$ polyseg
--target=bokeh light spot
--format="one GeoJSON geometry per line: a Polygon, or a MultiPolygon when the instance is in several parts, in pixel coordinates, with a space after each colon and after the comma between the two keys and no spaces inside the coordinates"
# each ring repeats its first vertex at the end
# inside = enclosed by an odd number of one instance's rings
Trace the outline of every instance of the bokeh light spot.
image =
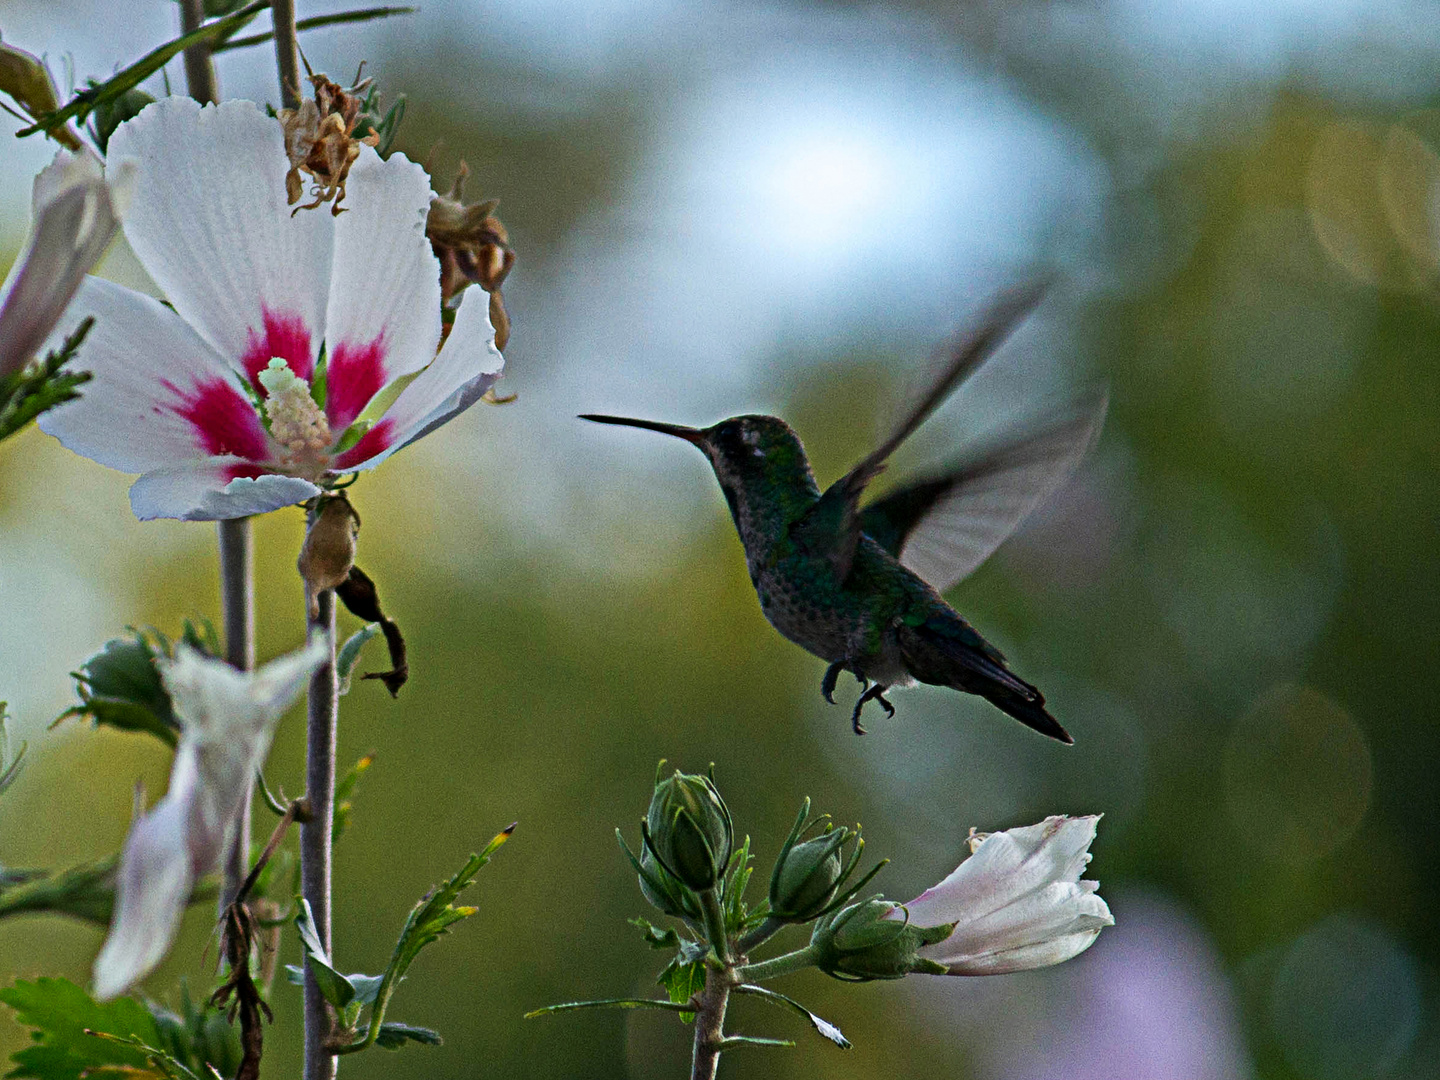
{"type": "Polygon", "coordinates": [[[1328,919],[1296,940],[1287,951],[1272,987],[1271,1020],[1276,1036],[1289,1063],[1299,1074],[1319,1080],[1359,1080],[1382,1075],[1397,1063],[1416,1037],[1421,1015],[1421,996],[1416,966],[1412,958],[1380,928],[1344,915],[1328,919]]]}
{"type": "Polygon", "coordinates": [[[1343,707],[1313,688],[1282,683],[1267,690],[1234,726],[1225,748],[1224,771],[1227,805],[1233,826],[1252,849],[1279,863],[1303,864],[1332,852],[1355,832],[1368,809],[1372,780],[1371,754],[1365,735],[1343,707]]]}

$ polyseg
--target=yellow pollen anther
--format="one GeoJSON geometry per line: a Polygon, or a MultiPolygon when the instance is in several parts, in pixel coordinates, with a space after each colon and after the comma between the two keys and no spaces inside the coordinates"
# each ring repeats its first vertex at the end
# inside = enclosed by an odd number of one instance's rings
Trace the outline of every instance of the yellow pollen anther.
{"type": "Polygon", "coordinates": [[[275,357],[258,374],[258,380],[265,392],[264,408],[272,436],[290,452],[281,464],[296,466],[313,465],[327,452],[332,440],[327,418],[312,398],[308,382],[296,376],[283,358],[275,357]]]}

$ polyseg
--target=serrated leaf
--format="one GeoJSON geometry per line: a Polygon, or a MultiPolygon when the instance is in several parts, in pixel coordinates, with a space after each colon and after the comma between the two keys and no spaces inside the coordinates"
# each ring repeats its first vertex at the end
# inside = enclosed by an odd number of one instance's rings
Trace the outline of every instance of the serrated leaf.
{"type": "Polygon", "coordinates": [[[758,997],[778,1007],[786,1009],[804,1017],[820,1035],[834,1043],[842,1049],[849,1049],[852,1045],[836,1026],[824,1020],[811,1012],[798,1002],[782,993],[751,984],[744,984],[735,988],[737,993],[758,997]]]}
{"type": "Polygon", "coordinates": [[[359,760],[336,784],[333,803],[332,848],[349,827],[353,806],[351,800],[360,779],[374,762],[374,754],[367,754],[359,760]]]}
{"type": "Polygon", "coordinates": [[[381,1026],[375,1043],[385,1049],[398,1050],[407,1042],[414,1042],[422,1045],[435,1046],[443,1045],[443,1041],[439,1033],[431,1029],[397,1022],[385,1022],[381,1026]]]}
{"type": "Polygon", "coordinates": [[[309,967],[314,975],[318,988],[327,1001],[338,1009],[342,1009],[356,997],[356,988],[348,979],[333,968],[329,956],[314,924],[312,912],[308,900],[300,899],[295,922],[309,967]]]}
{"type": "Polygon", "coordinates": [[[152,1046],[160,1041],[159,1029],[149,1011],[136,999],[125,997],[103,1004],[96,1002],[85,990],[64,978],[40,978],[33,981],[21,980],[0,991],[0,1000],[15,1010],[17,1022],[31,1029],[33,1043],[10,1056],[16,1067],[7,1076],[43,1080],[78,1080],[106,1065],[141,1069],[149,1064],[142,1049],[110,1043],[86,1034],[89,1029],[122,1038],[136,1038],[152,1046]]]}

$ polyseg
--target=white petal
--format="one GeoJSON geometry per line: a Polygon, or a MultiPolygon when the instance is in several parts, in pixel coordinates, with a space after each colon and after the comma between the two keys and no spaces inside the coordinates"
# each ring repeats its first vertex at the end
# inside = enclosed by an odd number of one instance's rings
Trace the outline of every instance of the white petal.
{"type": "Polygon", "coordinates": [[[134,824],[126,841],[117,880],[116,905],[109,935],[94,964],[95,996],[103,1001],[121,994],[149,972],[162,959],[173,938],[194,882],[187,839],[191,808],[200,788],[193,754],[177,754],[169,790],[159,804],[134,824]]]}
{"type": "Polygon", "coordinates": [[[234,456],[193,461],[144,473],[131,487],[130,498],[133,513],[141,520],[172,518],[184,520],[223,520],[260,514],[304,501],[321,493],[317,486],[303,479],[272,474],[261,475],[253,478],[235,473],[248,467],[244,460],[234,456]]]}
{"type": "Polygon", "coordinates": [[[990,834],[972,855],[941,882],[905,906],[913,922],[922,926],[934,926],[949,922],[977,920],[1055,881],[1077,882],[1089,859],[1088,848],[1094,838],[1098,816],[1052,817],[1041,823],[990,834]]]}
{"type": "Polygon", "coordinates": [[[272,660],[254,672],[240,671],[219,658],[210,657],[186,645],[177,646],[174,659],[163,663],[161,675],[188,738],[234,742],[271,726],[298,696],[315,669],[329,657],[326,635],[316,632],[303,648],[272,660]]]}
{"type": "Polygon", "coordinates": [[[487,294],[477,288],[466,291],[448,337],[437,358],[404,389],[376,424],[355,447],[337,457],[331,467],[336,471],[373,468],[392,453],[437,428],[475,403],[495,383],[505,363],[494,343],[494,330],[489,320],[487,294]]]}
{"type": "MultiPolygon", "coordinates": [[[[25,249],[13,266],[0,300],[0,376],[18,370],[35,354],[59,322],[86,273],[102,255],[120,225],[98,159],[90,151],[74,154],[61,150],[49,166],[37,176],[34,186],[34,221],[25,249]]],[[[76,318],[65,329],[73,329],[76,318]]]]}
{"type": "Polygon", "coordinates": [[[948,965],[952,974],[997,974],[1060,963],[1088,947],[1103,927],[1114,923],[1107,905],[1096,893],[1096,882],[1081,880],[1099,817],[1052,817],[1041,823],[988,835],[949,877],[904,907],[912,923],[923,928],[955,923],[947,939],[921,949],[921,956],[948,965]]]}
{"type": "Polygon", "coordinates": [[[375,393],[398,377],[420,370],[434,359],[441,335],[439,265],[424,231],[432,191],[425,170],[398,153],[383,161],[367,145],[350,171],[344,204],[348,209],[336,219],[333,263],[326,324],[327,356],[327,412],[332,430],[338,434],[358,417],[375,393]]]}
{"type": "Polygon", "coordinates": [[[154,299],[93,276],[85,280],[70,313],[75,320],[92,314],[96,321],[73,366],[95,377],[81,388],[81,396],[42,415],[39,426],[74,451],[123,472],[143,472],[216,453],[227,453],[264,460],[271,458],[269,436],[231,368],[174,313],[154,299]]]}
{"type": "Polygon", "coordinates": [[[125,233],[141,262],[179,314],[232,365],[252,376],[275,354],[289,360],[297,374],[307,378],[324,332],[324,307],[329,288],[333,222],[325,208],[293,214],[286,200],[285,177],[288,167],[280,124],[249,101],[230,101],[202,108],[185,97],[169,97],[150,105],[117,129],[108,144],[111,157],[133,157],[137,163],[135,192],[124,223],[125,233]]]}

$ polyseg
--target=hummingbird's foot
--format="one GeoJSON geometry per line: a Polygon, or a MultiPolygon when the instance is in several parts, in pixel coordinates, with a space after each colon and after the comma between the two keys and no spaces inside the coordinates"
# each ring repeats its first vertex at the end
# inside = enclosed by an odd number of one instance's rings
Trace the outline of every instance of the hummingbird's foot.
{"type": "Polygon", "coordinates": [[[892,718],[895,714],[895,708],[883,695],[888,686],[877,683],[868,687],[858,700],[852,715],[852,728],[857,735],[865,735],[865,730],[860,721],[861,713],[866,703],[872,700],[878,701],[884,709],[888,718],[892,718]]]}
{"type": "Polygon", "coordinates": [[[835,662],[828,667],[822,679],[821,690],[822,696],[826,702],[832,705],[836,704],[833,695],[836,688],[839,676],[844,669],[844,662],[835,662]]]}

